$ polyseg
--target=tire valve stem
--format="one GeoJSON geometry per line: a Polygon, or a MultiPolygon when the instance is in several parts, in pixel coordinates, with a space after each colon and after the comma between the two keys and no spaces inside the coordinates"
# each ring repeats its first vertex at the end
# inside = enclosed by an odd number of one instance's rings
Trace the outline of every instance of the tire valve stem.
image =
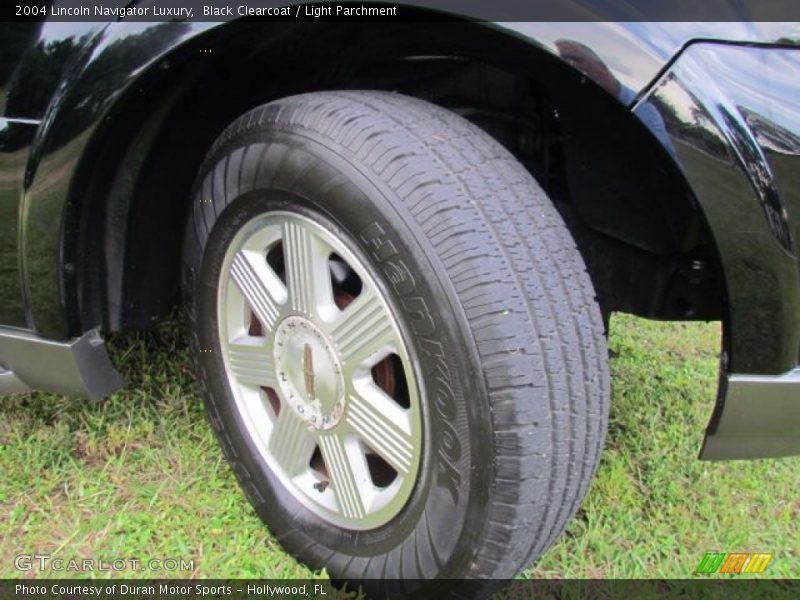
{"type": "Polygon", "coordinates": [[[329,481],[325,480],[313,484],[314,489],[315,489],[322,494],[329,485],[329,481]]]}

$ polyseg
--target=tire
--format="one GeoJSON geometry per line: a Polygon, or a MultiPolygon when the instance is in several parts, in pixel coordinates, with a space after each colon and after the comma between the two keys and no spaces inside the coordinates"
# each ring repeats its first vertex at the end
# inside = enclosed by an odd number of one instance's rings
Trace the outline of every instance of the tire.
{"type": "Polygon", "coordinates": [[[233,122],[215,142],[198,174],[185,241],[183,279],[191,342],[211,424],[245,493],[276,539],[301,561],[342,581],[367,582],[373,594],[387,593],[387,580],[401,580],[399,590],[452,588],[453,580],[476,579],[488,586],[515,575],[549,548],[575,514],[598,464],[607,424],[609,384],[603,322],[586,269],[565,225],[544,192],[518,162],[487,134],[458,116],[420,100],[382,91],[316,92],[282,99],[252,110],[233,122]]]}

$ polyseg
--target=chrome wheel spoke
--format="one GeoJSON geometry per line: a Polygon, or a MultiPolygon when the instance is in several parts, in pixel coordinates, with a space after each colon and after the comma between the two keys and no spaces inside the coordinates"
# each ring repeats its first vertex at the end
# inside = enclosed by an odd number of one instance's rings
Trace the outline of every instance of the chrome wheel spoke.
{"type": "Polygon", "coordinates": [[[348,400],[347,422],[355,433],[374,451],[396,469],[399,474],[404,475],[409,472],[413,453],[413,443],[411,423],[408,413],[377,388],[370,386],[369,390],[362,393],[352,393],[348,400]]]}
{"type": "Polygon", "coordinates": [[[371,358],[375,358],[383,350],[396,347],[397,342],[392,323],[380,299],[370,290],[364,290],[342,313],[332,326],[330,332],[330,336],[336,347],[343,364],[351,366],[371,358]]]}
{"type": "Polygon", "coordinates": [[[333,433],[320,435],[319,444],[332,486],[342,513],[349,518],[361,518],[365,515],[364,501],[360,488],[369,482],[369,475],[364,465],[364,459],[359,449],[348,446],[341,435],[333,433]]]}
{"type": "Polygon", "coordinates": [[[333,297],[328,262],[331,251],[329,247],[303,225],[296,222],[288,222],[283,225],[284,256],[290,305],[293,310],[311,316],[316,315],[321,306],[326,305],[333,306],[333,297]]]}
{"type": "Polygon", "coordinates": [[[241,250],[235,256],[231,264],[230,270],[231,278],[239,289],[256,316],[266,330],[272,330],[281,312],[279,306],[270,291],[270,287],[282,285],[277,277],[260,255],[249,251],[241,250]]]}
{"type": "Polygon", "coordinates": [[[227,347],[229,364],[232,373],[240,383],[257,386],[274,388],[277,384],[277,379],[271,354],[268,350],[265,338],[247,336],[231,342],[227,347]]]}
{"type": "Polygon", "coordinates": [[[285,472],[290,476],[296,475],[308,467],[315,446],[313,437],[302,420],[287,406],[283,407],[274,423],[269,442],[269,449],[273,457],[285,472]]]}

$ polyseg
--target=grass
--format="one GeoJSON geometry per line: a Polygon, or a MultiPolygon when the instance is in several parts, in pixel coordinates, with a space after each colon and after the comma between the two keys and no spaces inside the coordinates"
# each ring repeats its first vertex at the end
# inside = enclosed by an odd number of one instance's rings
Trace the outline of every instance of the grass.
{"type": "MultiPolygon", "coordinates": [[[[168,572],[127,572],[128,577],[326,578],[325,573],[313,573],[283,552],[250,508],[223,459],[206,421],[191,375],[190,361],[176,323],[168,323],[153,333],[116,336],[109,342],[117,363],[131,385],[99,405],[37,392],[0,400],[0,577],[37,576],[40,571],[16,572],[13,559],[17,554],[47,554],[64,558],[176,558],[193,561],[192,570],[168,572]]],[[[608,440],[602,463],[585,504],[565,534],[524,577],[567,578],[689,578],[706,551],[759,551],[775,553],[765,576],[800,578],[800,504],[797,487],[800,459],[721,463],[700,463],[696,458],[715,393],[719,339],[719,324],[664,324],[615,315],[612,325],[613,402],[608,440]]],[[[47,572],[49,576],[70,575],[64,572],[47,572]]]]}

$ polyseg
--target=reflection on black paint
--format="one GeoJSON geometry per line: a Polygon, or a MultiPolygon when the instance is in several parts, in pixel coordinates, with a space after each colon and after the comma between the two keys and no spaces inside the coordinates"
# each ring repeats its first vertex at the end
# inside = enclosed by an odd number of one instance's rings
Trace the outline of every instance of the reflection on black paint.
{"type": "MultiPolygon", "coordinates": [[[[682,88],[674,75],[670,73],[659,86],[663,88],[672,89],[673,94],[680,93],[686,97],[686,101],[679,103],[682,109],[680,113],[676,102],[667,102],[661,94],[654,94],[648,98],[648,102],[659,112],[665,124],[666,129],[671,139],[678,138],[685,141],[690,141],[692,146],[711,156],[715,157],[721,160],[728,160],[730,156],[729,147],[724,137],[715,124],[709,113],[703,109],[698,99],[693,96],[689,91],[682,88]]],[[[675,100],[674,95],[669,96],[675,100]]]]}
{"type": "Polygon", "coordinates": [[[126,84],[131,81],[136,71],[146,65],[152,57],[165,51],[192,28],[188,23],[159,23],[143,28],[117,30],[117,37],[110,37],[107,30],[91,39],[83,39],[78,62],[91,58],[88,64],[73,64],[70,68],[81,73],[58,84],[42,125],[44,141],[31,158],[29,173],[34,173],[33,183],[26,196],[23,248],[28,280],[36,283],[30,285],[30,305],[37,329],[58,337],[68,333],[63,327],[65,312],[72,309],[64,300],[71,272],[58,262],[70,258],[62,256],[62,236],[76,234],[67,228],[77,226],[70,218],[70,206],[63,203],[70,194],[70,180],[56,175],[60,173],[73,173],[78,167],[81,156],[79,149],[89,142],[100,117],[108,110],[126,84]],[[66,229],[54,226],[66,222],[66,229]],[[60,298],[60,302],[53,302],[53,298],[60,298]]]}
{"type": "Polygon", "coordinates": [[[12,123],[0,118],[0,323],[10,325],[25,326],[25,318],[18,255],[18,238],[17,234],[19,205],[22,194],[23,177],[28,154],[28,146],[37,127],[29,124],[12,123]]]}
{"type": "Polygon", "coordinates": [[[6,115],[7,91],[8,85],[16,70],[25,51],[34,41],[41,26],[40,22],[20,23],[6,21],[0,23],[0,116],[6,115]]]}
{"type": "Polygon", "coordinates": [[[91,122],[98,112],[104,110],[106,104],[131,76],[133,72],[147,62],[152,55],[161,53],[190,29],[189,23],[161,23],[148,28],[141,32],[120,37],[106,46],[97,57],[86,68],[81,76],[82,86],[66,94],[62,101],[71,110],[71,118],[62,124],[62,128],[58,132],[58,140],[54,140],[55,144],[62,143],[77,135],[91,122]]]}
{"type": "Polygon", "coordinates": [[[797,50],[761,49],[715,45],[696,45],[686,50],[670,72],[647,98],[659,110],[678,152],[680,164],[698,199],[711,227],[725,270],[732,373],[781,373],[795,367],[800,349],[800,278],[796,256],[796,240],[800,234],[800,153],[800,109],[797,104],[800,88],[796,75],[800,68],[797,50]]]}
{"type": "MultiPolygon", "coordinates": [[[[567,62],[603,88],[614,97],[626,105],[631,105],[635,100],[637,95],[635,91],[624,85],[617,79],[605,63],[593,49],[579,41],[568,39],[562,39],[555,42],[559,55],[567,62]]],[[[647,127],[669,153],[674,155],[674,150],[663,120],[659,112],[647,100],[636,107],[635,114],[647,127]]]]}
{"type": "Polygon", "coordinates": [[[40,41],[28,50],[19,69],[17,69],[8,87],[6,114],[11,117],[38,118],[44,113],[61,79],[67,65],[74,58],[77,48],[82,44],[71,37],[50,42],[40,41]]]}

